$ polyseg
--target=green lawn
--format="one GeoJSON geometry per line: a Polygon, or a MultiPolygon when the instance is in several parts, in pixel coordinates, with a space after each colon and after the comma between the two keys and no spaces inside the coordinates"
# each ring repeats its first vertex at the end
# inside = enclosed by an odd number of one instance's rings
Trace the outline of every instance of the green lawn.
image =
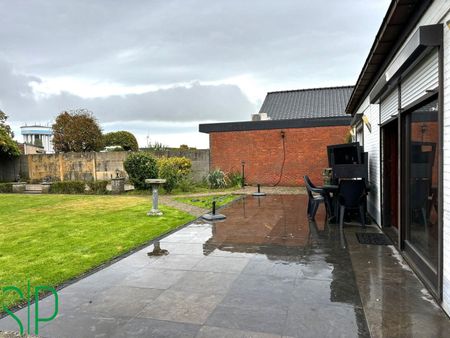
{"type": "Polygon", "coordinates": [[[93,268],[154,238],[194,219],[196,217],[172,208],[161,206],[164,216],[160,217],[147,217],[146,212],[151,208],[150,197],[138,196],[101,196],[0,194],[0,308],[3,312],[1,304],[10,305],[19,302],[12,292],[5,295],[1,290],[4,285],[15,285],[25,292],[28,279],[32,286],[41,285],[56,286],[93,268]]]}
{"type": "Polygon", "coordinates": [[[202,208],[208,209],[212,207],[212,203],[215,199],[217,208],[231,202],[240,197],[237,195],[233,195],[227,194],[229,195],[217,195],[209,196],[187,197],[180,197],[174,199],[180,202],[192,205],[202,208]]]}

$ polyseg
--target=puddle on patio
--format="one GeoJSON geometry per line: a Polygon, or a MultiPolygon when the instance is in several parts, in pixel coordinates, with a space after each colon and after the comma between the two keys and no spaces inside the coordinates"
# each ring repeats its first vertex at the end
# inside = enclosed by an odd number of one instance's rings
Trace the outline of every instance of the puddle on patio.
{"type": "MultiPolygon", "coordinates": [[[[319,209],[315,222],[308,222],[306,215],[307,196],[302,195],[275,195],[258,198],[246,196],[220,211],[227,216],[226,220],[212,224],[201,222],[194,223],[160,240],[160,250],[167,250],[165,255],[148,257],[155,247],[151,245],[92,275],[59,291],[60,301],[60,313],[57,318],[40,328],[40,335],[51,337],[89,337],[99,335],[113,337],[370,337],[368,327],[348,250],[341,247],[338,227],[325,225],[323,209],[319,209]]],[[[40,305],[41,316],[52,311],[53,299],[44,299],[40,305]]],[[[0,321],[0,330],[16,329],[16,325],[9,317],[0,321]]],[[[21,310],[18,317],[26,318],[26,311],[21,310]]]]}

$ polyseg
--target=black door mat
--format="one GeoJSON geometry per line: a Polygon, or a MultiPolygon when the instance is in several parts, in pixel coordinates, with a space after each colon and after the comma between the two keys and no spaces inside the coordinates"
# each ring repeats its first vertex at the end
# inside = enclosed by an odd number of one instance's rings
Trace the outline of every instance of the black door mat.
{"type": "Polygon", "coordinates": [[[360,244],[377,245],[391,245],[393,244],[391,240],[384,234],[380,233],[361,233],[359,232],[355,234],[360,244]]]}

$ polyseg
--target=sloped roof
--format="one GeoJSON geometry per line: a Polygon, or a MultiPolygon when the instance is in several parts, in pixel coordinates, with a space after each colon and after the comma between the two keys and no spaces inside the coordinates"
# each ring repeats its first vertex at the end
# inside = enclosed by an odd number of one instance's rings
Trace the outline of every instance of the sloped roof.
{"type": "Polygon", "coordinates": [[[342,86],[338,87],[317,88],[283,91],[269,92],[264,101],[259,113],[265,113],[273,120],[313,118],[321,118],[328,117],[345,116],[345,109],[354,87],[352,86],[342,86]]]}
{"type": "Polygon", "coordinates": [[[433,0],[392,0],[371,48],[368,56],[362,69],[353,92],[349,100],[346,110],[348,114],[354,115],[359,106],[373,87],[376,80],[380,77],[407,37],[414,28],[433,0]]]}

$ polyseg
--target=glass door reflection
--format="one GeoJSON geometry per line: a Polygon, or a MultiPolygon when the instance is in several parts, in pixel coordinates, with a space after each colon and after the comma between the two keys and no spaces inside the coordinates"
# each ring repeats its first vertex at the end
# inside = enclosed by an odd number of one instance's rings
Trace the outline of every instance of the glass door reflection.
{"type": "Polygon", "coordinates": [[[434,286],[437,282],[438,248],[439,247],[438,212],[439,149],[438,98],[421,105],[406,115],[405,122],[406,152],[405,175],[405,196],[407,200],[405,214],[405,224],[406,228],[405,237],[405,250],[411,252],[416,264],[426,277],[434,286]]]}

